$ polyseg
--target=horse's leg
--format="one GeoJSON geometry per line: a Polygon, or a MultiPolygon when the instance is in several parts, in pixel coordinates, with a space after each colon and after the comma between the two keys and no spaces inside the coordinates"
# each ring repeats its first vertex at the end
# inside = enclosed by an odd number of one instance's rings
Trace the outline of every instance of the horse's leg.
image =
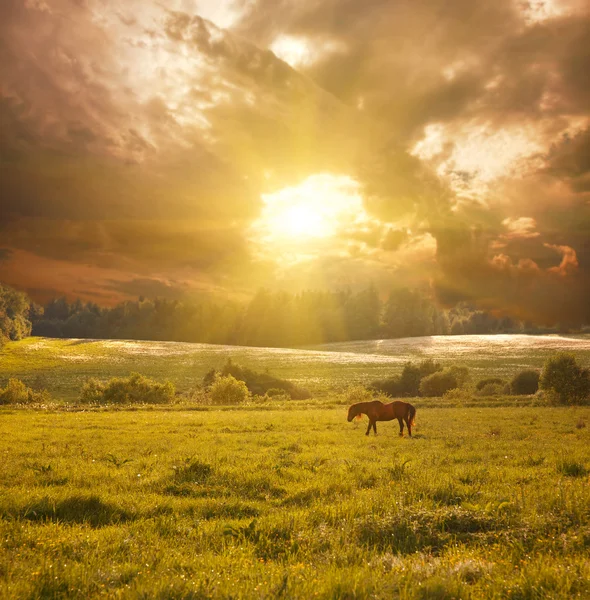
{"type": "Polygon", "coordinates": [[[377,435],[376,422],[375,420],[373,423],[373,426],[374,434],[377,435]]]}
{"type": "Polygon", "coordinates": [[[372,425],[373,427],[374,422],[369,418],[369,422],[367,430],[365,435],[368,436],[370,432],[372,425]]]}
{"type": "Polygon", "coordinates": [[[404,417],[404,420],[406,424],[408,429],[409,437],[412,437],[411,426],[411,422],[408,416],[404,417]]]}
{"type": "Polygon", "coordinates": [[[403,432],[404,428],[403,421],[401,417],[398,417],[399,427],[400,425],[400,431],[399,436],[402,437],[403,437],[403,432]]]}

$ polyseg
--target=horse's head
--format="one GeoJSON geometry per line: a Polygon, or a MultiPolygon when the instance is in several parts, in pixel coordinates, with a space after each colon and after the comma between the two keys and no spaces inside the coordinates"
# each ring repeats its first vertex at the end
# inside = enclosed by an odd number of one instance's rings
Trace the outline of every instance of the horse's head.
{"type": "Polygon", "coordinates": [[[349,407],[347,420],[350,422],[359,414],[358,407],[358,405],[354,404],[349,407]]]}

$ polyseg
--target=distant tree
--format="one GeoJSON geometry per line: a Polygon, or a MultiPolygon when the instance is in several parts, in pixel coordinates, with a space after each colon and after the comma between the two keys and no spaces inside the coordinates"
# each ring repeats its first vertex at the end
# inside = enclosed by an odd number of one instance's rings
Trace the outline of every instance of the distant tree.
{"type": "Polygon", "coordinates": [[[552,392],[561,404],[578,404],[587,402],[590,392],[590,373],[589,369],[581,367],[577,362],[574,354],[564,353],[558,353],[546,362],[543,369],[540,380],[540,387],[545,390],[552,392]]]}
{"type": "Polygon", "coordinates": [[[30,335],[31,331],[31,322],[29,318],[30,301],[26,294],[5,285],[0,284],[0,345],[7,340],[19,340],[30,335]]]}
{"type": "Polygon", "coordinates": [[[348,297],[344,306],[346,319],[347,339],[356,340],[374,339],[379,334],[380,322],[381,303],[376,288],[372,286],[364,290],[348,297]]]}
{"type": "Polygon", "coordinates": [[[384,307],[383,322],[383,329],[386,336],[393,338],[432,335],[434,328],[434,307],[429,300],[423,297],[419,292],[406,289],[398,289],[391,292],[389,298],[384,307]]]}

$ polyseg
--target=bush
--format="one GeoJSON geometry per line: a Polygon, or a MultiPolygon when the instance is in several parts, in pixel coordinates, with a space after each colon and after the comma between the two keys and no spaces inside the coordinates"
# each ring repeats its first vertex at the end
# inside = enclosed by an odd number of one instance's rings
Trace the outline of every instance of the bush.
{"type": "Polygon", "coordinates": [[[174,399],[175,393],[174,385],[168,381],[162,383],[152,380],[137,373],[133,373],[127,378],[112,378],[105,384],[94,378],[87,380],[80,391],[79,402],[89,404],[122,404],[139,403],[156,404],[169,403],[174,399]]]}
{"type": "Polygon", "coordinates": [[[510,383],[510,393],[514,395],[531,395],[536,393],[539,387],[540,373],[534,370],[523,370],[513,377],[510,383]]]}
{"type": "Polygon", "coordinates": [[[17,379],[11,378],[5,388],[0,388],[0,405],[5,404],[22,404],[41,403],[48,402],[51,398],[49,393],[47,390],[35,391],[24,384],[21,380],[17,379]]]}
{"type": "Polygon", "coordinates": [[[475,389],[478,391],[482,390],[485,387],[489,385],[504,385],[505,381],[500,378],[486,378],[477,382],[475,389]]]}
{"type": "Polygon", "coordinates": [[[83,384],[78,398],[79,402],[86,404],[93,404],[100,405],[104,400],[104,396],[105,384],[94,378],[90,378],[83,384]]]}
{"type": "Polygon", "coordinates": [[[350,386],[346,392],[345,397],[347,404],[354,404],[362,402],[369,402],[375,399],[374,398],[372,392],[361,385],[350,386]]]}
{"type": "Polygon", "coordinates": [[[416,365],[409,363],[405,365],[399,380],[401,395],[412,397],[418,396],[420,392],[420,384],[423,378],[443,370],[443,366],[431,359],[427,359],[416,365]]]}
{"type": "Polygon", "coordinates": [[[217,376],[210,388],[210,395],[212,403],[220,405],[231,405],[242,404],[249,400],[251,394],[245,382],[238,380],[230,374],[225,376],[217,376]]]}
{"type": "Polygon", "coordinates": [[[449,400],[455,402],[467,402],[472,400],[472,396],[471,392],[467,389],[463,388],[455,388],[449,390],[443,394],[443,400],[449,400]]]}
{"type": "Polygon", "coordinates": [[[228,360],[220,372],[213,369],[206,374],[203,380],[203,387],[210,388],[214,383],[218,375],[225,376],[230,375],[236,379],[245,383],[250,393],[256,395],[265,396],[270,389],[280,390],[292,399],[303,400],[312,397],[309,391],[296,385],[289,381],[278,378],[273,376],[268,373],[260,373],[233,363],[231,359],[228,360]]]}
{"type": "Polygon", "coordinates": [[[540,387],[549,392],[556,397],[558,402],[562,404],[579,404],[586,403],[590,394],[590,375],[589,370],[578,365],[574,355],[567,353],[558,353],[547,361],[544,366],[540,381],[540,387]]]}
{"type": "Polygon", "coordinates": [[[465,366],[456,366],[454,365],[445,369],[454,377],[457,382],[457,387],[461,387],[465,385],[469,379],[469,369],[465,366]]]}
{"type": "Polygon", "coordinates": [[[491,396],[497,396],[507,394],[511,391],[508,384],[502,383],[488,383],[475,391],[475,395],[482,397],[491,396]]]}
{"type": "Polygon", "coordinates": [[[267,390],[264,397],[269,398],[285,400],[286,399],[291,399],[291,398],[287,391],[279,388],[271,388],[267,390]]]}
{"type": "Polygon", "coordinates": [[[442,371],[442,365],[430,359],[426,359],[418,364],[410,363],[405,364],[400,376],[395,376],[387,379],[374,381],[370,385],[368,389],[379,392],[391,397],[417,397],[420,393],[420,383],[422,379],[434,373],[442,371]]]}
{"type": "Polygon", "coordinates": [[[403,396],[400,380],[400,376],[395,376],[387,379],[378,380],[371,382],[368,389],[371,391],[378,392],[390,397],[398,397],[403,396]]]}
{"type": "Polygon", "coordinates": [[[444,369],[443,371],[434,373],[422,379],[420,386],[420,391],[422,395],[428,397],[441,396],[450,390],[459,387],[458,381],[457,380],[451,369],[444,369]]]}

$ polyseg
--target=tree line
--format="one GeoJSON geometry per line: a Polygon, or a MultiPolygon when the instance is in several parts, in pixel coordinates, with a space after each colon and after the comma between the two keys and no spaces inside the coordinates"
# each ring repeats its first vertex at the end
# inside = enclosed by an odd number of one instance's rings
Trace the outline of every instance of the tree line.
{"type": "Polygon", "coordinates": [[[394,338],[432,335],[514,333],[533,330],[531,325],[507,317],[499,318],[461,303],[451,309],[442,309],[419,290],[395,289],[385,298],[381,298],[373,286],[359,291],[308,291],[294,293],[259,290],[250,301],[243,303],[206,296],[197,298],[178,300],[140,298],[136,301],[125,301],[113,307],[102,307],[92,302],[68,301],[64,298],[53,299],[43,306],[31,305],[29,312],[33,335],[70,338],[165,340],[255,346],[289,347],[356,340],[394,338]]]}

